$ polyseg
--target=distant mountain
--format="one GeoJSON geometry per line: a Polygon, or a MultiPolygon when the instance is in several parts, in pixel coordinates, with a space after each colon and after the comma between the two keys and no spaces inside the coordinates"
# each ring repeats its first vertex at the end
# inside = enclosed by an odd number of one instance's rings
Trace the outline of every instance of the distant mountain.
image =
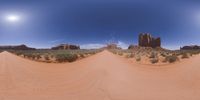
{"type": "Polygon", "coordinates": [[[182,50],[200,50],[200,46],[196,45],[189,45],[191,46],[186,46],[179,48],[182,50]]]}
{"type": "Polygon", "coordinates": [[[73,50],[80,49],[80,46],[76,45],[66,44],[61,44],[57,46],[50,48],[53,50],[73,50]]]}
{"type": "Polygon", "coordinates": [[[23,44],[22,45],[18,45],[12,46],[8,45],[10,46],[0,46],[0,50],[37,50],[35,48],[31,48],[23,44]]]}

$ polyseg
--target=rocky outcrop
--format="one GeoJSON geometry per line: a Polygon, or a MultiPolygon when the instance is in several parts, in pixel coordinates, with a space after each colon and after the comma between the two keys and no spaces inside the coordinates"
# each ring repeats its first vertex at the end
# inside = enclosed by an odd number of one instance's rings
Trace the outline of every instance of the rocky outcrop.
{"type": "Polygon", "coordinates": [[[61,44],[55,47],[50,48],[53,50],[75,50],[80,49],[80,46],[68,44],[61,44]]]}
{"type": "Polygon", "coordinates": [[[128,49],[132,49],[137,48],[139,47],[135,45],[129,45],[128,49]]]}
{"type": "Polygon", "coordinates": [[[106,44],[108,45],[104,48],[109,49],[122,49],[122,48],[117,46],[117,44],[112,43],[110,44],[106,44]]]}
{"type": "Polygon", "coordinates": [[[186,46],[179,48],[182,50],[200,50],[200,46],[196,45],[192,45],[190,46],[186,46]]]}
{"type": "Polygon", "coordinates": [[[31,48],[26,46],[27,45],[22,44],[24,45],[12,46],[0,46],[0,50],[37,50],[35,48],[31,48]]]}
{"type": "Polygon", "coordinates": [[[161,47],[161,38],[160,37],[156,38],[152,37],[151,34],[146,33],[148,34],[143,34],[143,33],[139,35],[139,43],[138,41],[139,45],[139,46],[144,47],[153,47],[151,48],[161,47]]]}

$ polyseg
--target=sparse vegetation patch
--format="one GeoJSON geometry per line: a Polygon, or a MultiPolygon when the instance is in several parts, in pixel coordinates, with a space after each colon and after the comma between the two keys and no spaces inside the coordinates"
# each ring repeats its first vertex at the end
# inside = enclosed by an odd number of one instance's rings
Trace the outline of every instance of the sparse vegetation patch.
{"type": "Polygon", "coordinates": [[[60,53],[62,54],[57,54],[56,57],[56,61],[61,62],[72,62],[77,60],[78,58],[79,57],[75,54],[65,53],[60,53]]]}
{"type": "Polygon", "coordinates": [[[141,61],[142,63],[149,64],[154,64],[159,62],[160,61],[162,62],[159,64],[169,63],[173,63],[182,59],[184,59],[189,58],[194,55],[200,54],[200,50],[169,50],[161,48],[156,48],[144,47],[134,46],[134,48],[125,50],[121,49],[110,49],[109,51],[113,53],[114,54],[115,54],[126,57],[127,58],[135,58],[137,62],[138,61],[141,61]],[[180,57],[181,59],[179,59],[180,57]]]}
{"type": "Polygon", "coordinates": [[[179,59],[178,58],[176,55],[170,55],[172,56],[168,56],[166,57],[164,62],[174,63],[175,62],[179,59]]]}
{"type": "Polygon", "coordinates": [[[71,62],[75,61],[80,58],[84,58],[90,55],[92,55],[102,51],[101,49],[95,49],[87,50],[83,49],[85,50],[9,50],[9,52],[13,53],[19,56],[21,56],[28,59],[39,61],[51,63],[49,62],[71,62]]]}
{"type": "Polygon", "coordinates": [[[135,59],[137,60],[135,61],[139,61],[137,62],[141,61],[141,57],[139,56],[138,55],[135,59]]]}
{"type": "Polygon", "coordinates": [[[189,58],[189,55],[187,53],[183,53],[181,58],[183,59],[188,58],[189,58]]]}
{"type": "Polygon", "coordinates": [[[150,60],[152,64],[158,63],[159,62],[158,58],[154,58],[150,60]]]}

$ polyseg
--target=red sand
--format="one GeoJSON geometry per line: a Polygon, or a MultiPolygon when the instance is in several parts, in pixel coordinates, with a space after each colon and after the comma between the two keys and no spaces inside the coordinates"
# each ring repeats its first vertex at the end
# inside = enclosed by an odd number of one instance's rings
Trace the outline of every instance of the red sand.
{"type": "Polygon", "coordinates": [[[119,57],[107,51],[104,51],[93,56],[77,61],[73,63],[59,64],[50,64],[31,61],[14,55],[7,52],[0,53],[0,100],[200,100],[200,56],[195,57],[184,61],[184,62],[158,67],[148,66],[144,65],[140,65],[130,62],[126,59],[119,57]]]}

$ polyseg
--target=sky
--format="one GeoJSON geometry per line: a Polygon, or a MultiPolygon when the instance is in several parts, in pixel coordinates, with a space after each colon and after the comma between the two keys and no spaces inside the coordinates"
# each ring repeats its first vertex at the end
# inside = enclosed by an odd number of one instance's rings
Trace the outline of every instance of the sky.
{"type": "Polygon", "coordinates": [[[162,47],[170,49],[177,49],[185,45],[200,45],[200,1],[196,0],[0,0],[0,45],[12,45],[25,44],[31,47],[42,48],[48,48],[63,43],[77,44],[81,46],[81,48],[96,48],[104,46],[108,43],[116,43],[124,48],[131,44],[138,45],[138,33],[150,33],[156,37],[161,37],[162,43],[162,47]]]}

